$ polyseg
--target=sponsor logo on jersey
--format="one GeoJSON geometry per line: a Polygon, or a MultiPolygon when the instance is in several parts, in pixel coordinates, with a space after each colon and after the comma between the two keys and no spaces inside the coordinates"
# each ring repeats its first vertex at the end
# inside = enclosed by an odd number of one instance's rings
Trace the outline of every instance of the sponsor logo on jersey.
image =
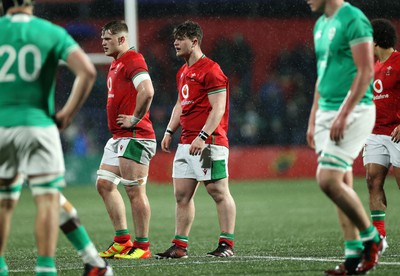
{"type": "Polygon", "coordinates": [[[189,97],[189,87],[186,83],[182,88],[181,93],[183,98],[186,99],[189,97]]]}
{"type": "Polygon", "coordinates": [[[380,79],[376,79],[373,83],[373,87],[375,92],[377,93],[381,93],[383,90],[383,84],[381,80],[380,79]]]}
{"type": "Polygon", "coordinates": [[[182,96],[184,99],[185,100],[181,101],[181,106],[192,104],[195,101],[191,100],[187,100],[189,96],[189,86],[186,84],[182,87],[181,92],[182,96]]]}
{"type": "Polygon", "coordinates": [[[111,91],[112,89],[112,80],[110,76],[107,81],[107,85],[108,91],[111,91]]]}
{"type": "Polygon", "coordinates": [[[373,83],[373,87],[374,91],[379,95],[374,95],[373,100],[376,100],[385,99],[389,98],[389,94],[379,94],[383,92],[383,84],[381,80],[380,79],[376,79],[373,83]]]}

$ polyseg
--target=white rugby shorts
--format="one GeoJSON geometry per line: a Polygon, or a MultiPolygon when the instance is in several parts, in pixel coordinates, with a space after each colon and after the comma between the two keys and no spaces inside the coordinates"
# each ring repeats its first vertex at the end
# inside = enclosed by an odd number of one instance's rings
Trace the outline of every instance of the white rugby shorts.
{"type": "Polygon", "coordinates": [[[400,167],[400,143],[395,143],[391,140],[391,136],[385,135],[380,135],[372,134],[368,136],[368,137],[364,146],[363,155],[363,159],[364,165],[371,163],[377,164],[390,168],[391,164],[395,167],[400,167]]]}
{"type": "Polygon", "coordinates": [[[328,168],[343,171],[347,171],[351,170],[354,159],[358,156],[368,136],[372,131],[375,120],[375,105],[357,105],[348,117],[347,126],[344,133],[344,138],[338,142],[332,141],[330,138],[330,131],[332,123],[338,112],[339,111],[328,111],[318,110],[316,114],[316,120],[314,137],[316,149],[316,153],[318,154],[318,163],[319,168],[328,168]]]}
{"type": "Polygon", "coordinates": [[[6,128],[0,127],[0,178],[13,178],[18,172],[28,176],[47,174],[64,174],[65,168],[63,154],[59,132],[56,126],[39,127],[33,126],[21,126],[6,128]]]}
{"type": "Polygon", "coordinates": [[[173,169],[172,178],[184,178],[195,179],[198,181],[202,181],[217,180],[229,177],[228,170],[228,165],[229,149],[223,146],[207,144],[200,155],[193,156],[189,154],[190,144],[179,144],[173,162],[173,169]]]}
{"type": "Polygon", "coordinates": [[[155,140],[151,140],[131,138],[110,138],[107,142],[104,148],[104,152],[100,163],[113,166],[119,166],[119,161],[118,157],[123,157],[144,165],[149,165],[151,158],[155,155],[157,146],[155,140]]]}

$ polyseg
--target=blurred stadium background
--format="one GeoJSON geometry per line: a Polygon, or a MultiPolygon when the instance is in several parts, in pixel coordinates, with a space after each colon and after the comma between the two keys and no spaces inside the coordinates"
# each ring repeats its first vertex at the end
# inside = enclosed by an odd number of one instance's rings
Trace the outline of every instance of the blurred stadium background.
{"type": "MultiPolygon", "coordinates": [[[[182,62],[175,55],[170,34],[174,25],[188,19],[199,21],[204,31],[203,52],[218,62],[231,81],[230,162],[231,190],[237,204],[236,247],[237,257],[229,260],[204,258],[204,253],[212,249],[218,233],[217,216],[213,202],[204,189],[199,189],[196,196],[196,218],[191,233],[190,258],[183,260],[156,261],[152,259],[134,261],[110,260],[116,275],[321,275],[322,271],[335,265],[342,259],[342,238],[333,206],[321,193],[314,180],[316,161],[315,153],[306,146],[305,135],[315,79],[315,68],[312,39],[312,29],[317,15],[311,14],[305,0],[124,0],[138,3],[136,9],[138,17],[137,28],[139,50],[146,58],[156,91],[150,114],[160,143],[172,108],[176,100],[175,74],[182,62]]],[[[98,249],[104,249],[113,238],[113,230],[103,203],[94,188],[96,174],[105,142],[109,137],[106,120],[106,76],[111,59],[103,56],[99,29],[108,21],[125,18],[125,2],[121,0],[36,0],[36,14],[64,26],[93,58],[98,70],[98,77],[91,95],[72,126],[62,135],[67,167],[67,179],[70,185],[64,192],[76,207],[85,226],[98,249]]],[[[34,223],[35,209],[29,193],[25,191],[17,208],[8,245],[7,258],[11,275],[32,275],[35,264],[34,236],[30,226],[34,223]]],[[[172,185],[148,185],[148,193],[152,208],[151,237],[153,254],[165,250],[174,232],[174,214],[175,204],[172,185]]],[[[398,189],[391,177],[385,187],[390,207],[386,217],[390,248],[380,260],[380,265],[373,275],[399,275],[399,254],[400,218],[395,209],[398,204],[398,189]]],[[[400,1],[376,0],[350,2],[362,9],[370,19],[381,17],[392,19],[400,31],[400,1]]],[[[57,264],[60,275],[81,275],[82,262],[64,236],[60,235],[57,251],[57,264]]],[[[173,154],[164,154],[160,150],[152,161],[149,179],[151,183],[171,183],[171,167],[173,154]]],[[[61,65],[57,83],[57,104],[61,105],[67,98],[73,78],[66,68],[61,65]]],[[[364,178],[356,178],[355,188],[367,209],[368,194],[364,178]]],[[[361,160],[357,159],[354,169],[356,176],[365,175],[361,160]]],[[[130,231],[133,231],[129,209],[127,214],[130,231]]],[[[122,192],[126,205],[126,194],[122,192]]]]}
{"type": "MultiPolygon", "coordinates": [[[[159,144],[165,130],[172,107],[176,100],[175,73],[182,63],[175,55],[172,43],[171,32],[175,25],[187,19],[198,21],[204,30],[203,52],[219,63],[231,82],[231,115],[229,136],[231,145],[230,170],[232,179],[258,179],[288,177],[313,177],[315,169],[315,157],[312,151],[306,147],[305,135],[316,75],[312,39],[312,30],[316,17],[311,13],[305,0],[203,0],[36,0],[36,14],[64,26],[94,59],[98,72],[97,81],[90,97],[72,126],[62,134],[67,166],[67,180],[71,183],[94,183],[95,174],[105,143],[109,137],[106,120],[106,77],[110,60],[102,54],[100,30],[105,23],[114,19],[125,19],[126,14],[135,13],[135,9],[125,12],[126,1],[135,5],[137,18],[137,46],[146,59],[156,92],[151,111],[151,116],[159,144]]],[[[370,18],[383,17],[389,18],[400,28],[400,1],[348,1],[361,8],[370,18]]],[[[150,182],[169,182],[173,154],[164,154],[160,150],[151,165],[150,182]]],[[[66,68],[61,68],[58,75],[57,90],[59,105],[66,100],[72,81],[72,76],[66,68]]],[[[355,167],[356,176],[364,174],[361,162],[357,159],[355,167]]]]}

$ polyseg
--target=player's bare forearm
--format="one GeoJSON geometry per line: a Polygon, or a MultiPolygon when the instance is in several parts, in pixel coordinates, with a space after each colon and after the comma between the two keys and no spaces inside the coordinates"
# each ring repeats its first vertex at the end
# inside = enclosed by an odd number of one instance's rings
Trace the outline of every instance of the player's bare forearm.
{"type": "Polygon", "coordinates": [[[315,85],[315,86],[315,88],[314,97],[312,107],[310,113],[308,124],[308,127],[306,135],[307,143],[308,144],[310,148],[314,149],[315,148],[314,135],[315,129],[315,125],[316,113],[318,109],[318,101],[320,97],[319,93],[317,89],[318,85],[318,79],[315,85]]]}
{"type": "Polygon", "coordinates": [[[352,51],[353,59],[357,69],[357,72],[349,91],[340,108],[337,115],[332,124],[330,135],[331,140],[338,142],[343,139],[344,133],[347,123],[347,118],[354,108],[364,96],[374,76],[374,67],[373,46],[372,42],[364,42],[351,47],[352,51]]]}
{"type": "Polygon", "coordinates": [[[374,76],[374,65],[373,46],[372,42],[365,42],[352,46],[352,53],[354,62],[357,68],[357,72],[349,91],[347,96],[344,101],[339,111],[341,113],[346,117],[354,108],[364,96],[374,76]]]}
{"type": "Polygon", "coordinates": [[[182,113],[182,110],[179,98],[178,99],[174,107],[168,124],[167,127],[168,128],[172,130],[174,132],[179,128],[180,122],[180,117],[182,113]]]}
{"type": "Polygon", "coordinates": [[[75,80],[72,87],[70,95],[67,101],[61,110],[57,113],[55,117],[60,130],[65,129],[72,121],[72,120],[86,100],[92,89],[96,76],[96,70],[94,66],[90,61],[86,54],[80,49],[76,49],[76,50],[70,53],[67,58],[67,62],[69,69],[76,75],[75,80]]]}
{"type": "Polygon", "coordinates": [[[150,80],[144,80],[138,85],[137,90],[138,92],[136,100],[136,106],[134,112],[134,116],[140,119],[149,111],[154,95],[154,89],[152,84],[150,80]]]}
{"type": "Polygon", "coordinates": [[[212,134],[219,124],[226,110],[226,92],[220,92],[222,93],[218,93],[211,95],[209,95],[208,98],[210,102],[212,108],[204,126],[202,130],[205,131],[208,135],[212,134]]]}

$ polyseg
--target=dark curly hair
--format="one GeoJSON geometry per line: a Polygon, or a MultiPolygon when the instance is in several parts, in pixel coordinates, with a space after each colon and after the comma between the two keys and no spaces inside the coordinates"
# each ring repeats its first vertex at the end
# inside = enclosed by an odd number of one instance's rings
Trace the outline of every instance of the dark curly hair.
{"type": "Polygon", "coordinates": [[[394,26],[389,20],[380,18],[379,19],[375,19],[371,21],[371,22],[373,29],[373,39],[377,46],[378,46],[385,49],[394,48],[396,44],[397,40],[397,35],[396,30],[394,26]]]}
{"type": "Polygon", "coordinates": [[[186,37],[192,40],[196,37],[198,40],[200,46],[203,37],[203,33],[201,28],[199,24],[195,22],[191,21],[188,20],[174,28],[173,33],[173,38],[182,38],[186,37]]]}

